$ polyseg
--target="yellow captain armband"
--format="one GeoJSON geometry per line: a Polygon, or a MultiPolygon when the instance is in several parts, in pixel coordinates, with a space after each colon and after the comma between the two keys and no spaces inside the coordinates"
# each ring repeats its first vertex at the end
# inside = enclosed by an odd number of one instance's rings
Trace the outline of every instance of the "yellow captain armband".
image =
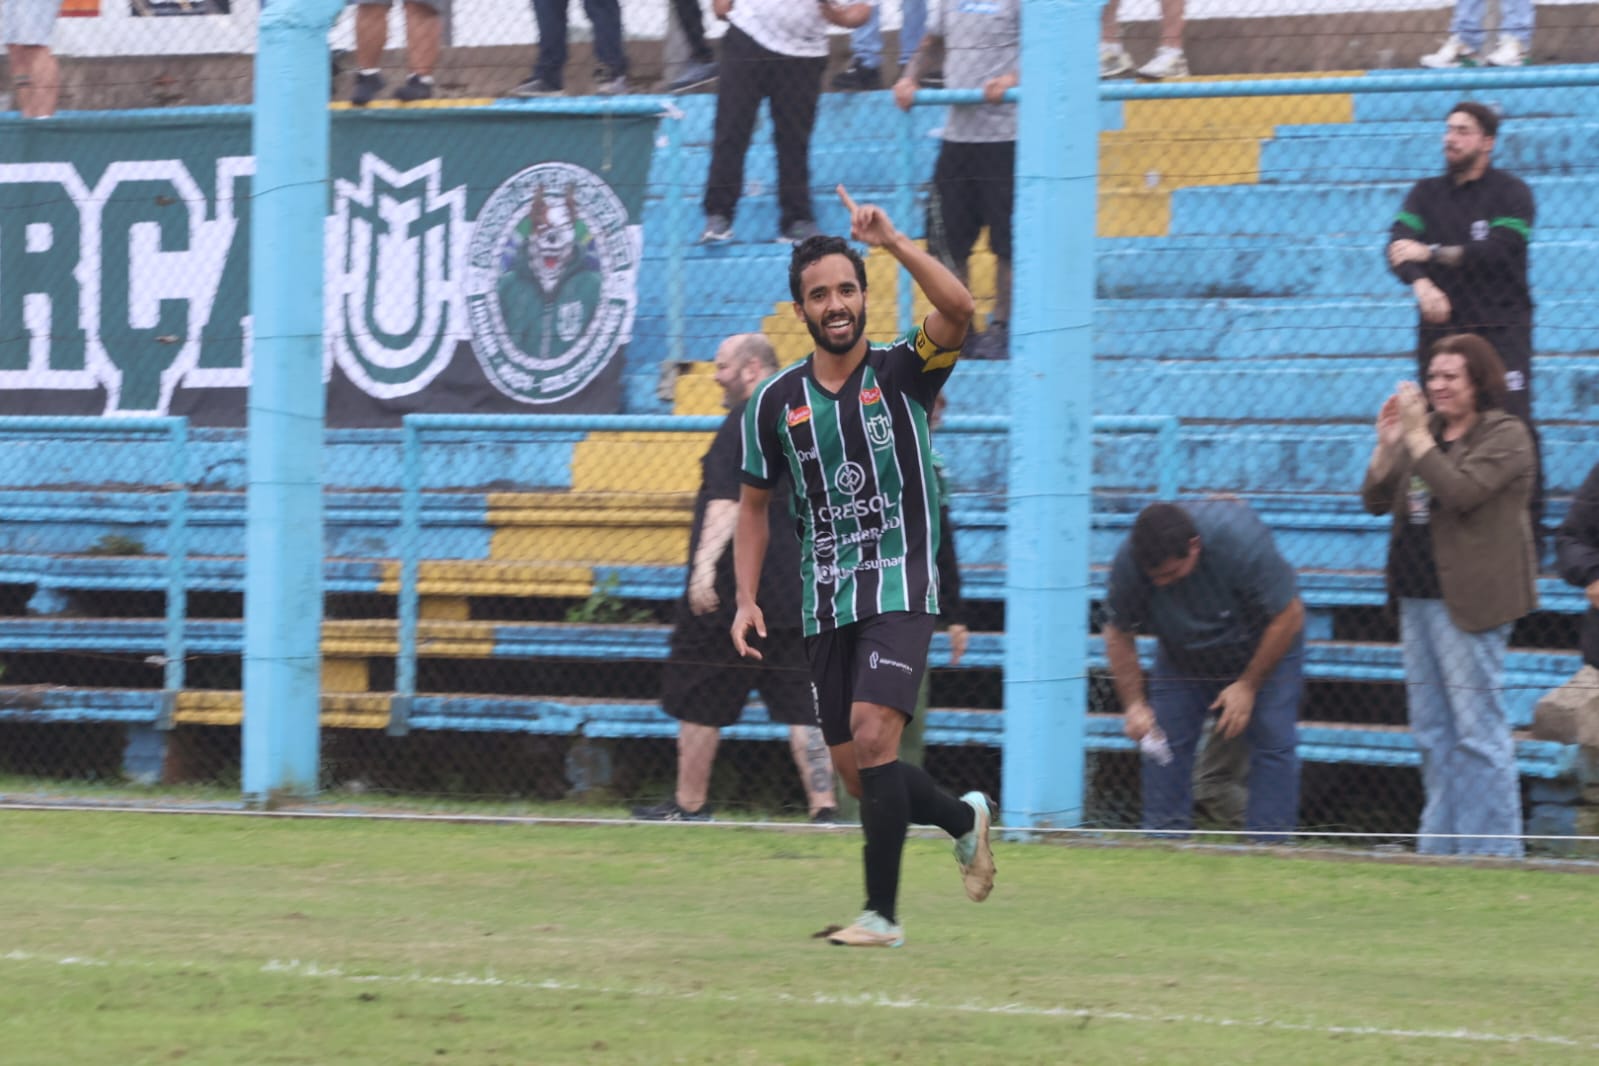
{"type": "Polygon", "coordinates": [[[925,373],[949,368],[958,360],[960,348],[943,348],[931,339],[923,325],[915,329],[913,343],[915,352],[923,364],[922,368],[925,373]]]}

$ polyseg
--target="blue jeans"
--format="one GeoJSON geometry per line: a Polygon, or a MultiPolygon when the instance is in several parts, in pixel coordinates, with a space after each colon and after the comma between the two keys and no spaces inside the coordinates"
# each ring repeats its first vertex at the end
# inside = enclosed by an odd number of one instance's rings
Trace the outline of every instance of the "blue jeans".
{"type": "MultiPolygon", "coordinates": [[[[564,85],[564,68],[567,58],[567,33],[569,0],[531,0],[539,35],[539,48],[533,74],[556,88],[564,85]]],[[[593,28],[593,49],[596,59],[617,76],[626,75],[629,63],[623,49],[620,0],[583,0],[583,6],[593,28]]]]}
{"type": "MultiPolygon", "coordinates": [[[[1457,0],[1451,20],[1450,32],[1475,51],[1480,51],[1485,41],[1483,22],[1486,0],[1457,0]]],[[[1534,25],[1534,0],[1501,0],[1499,35],[1513,37],[1530,47],[1534,25]]]]}
{"type": "MultiPolygon", "coordinates": [[[[1248,796],[1245,812],[1245,830],[1258,839],[1274,832],[1292,831],[1297,825],[1299,789],[1299,762],[1297,752],[1297,716],[1303,688],[1304,649],[1302,636],[1278,663],[1257,694],[1251,718],[1243,735],[1250,745],[1248,796]]],[[[1174,758],[1164,766],[1147,757],[1142,760],[1143,828],[1183,831],[1193,829],[1192,775],[1196,749],[1211,704],[1230,680],[1196,678],[1172,665],[1163,652],[1158,652],[1148,679],[1148,698],[1160,728],[1165,734],[1174,758]]]]}
{"type": "Polygon", "coordinates": [[[1523,854],[1521,797],[1514,748],[1502,696],[1502,666],[1510,629],[1508,624],[1480,633],[1468,633],[1456,627],[1441,599],[1401,599],[1400,626],[1411,732],[1421,753],[1425,803],[1419,830],[1418,852],[1425,854],[1471,854],[1519,857],[1523,854]]]}
{"type": "MultiPolygon", "coordinates": [[[[872,6],[869,20],[851,32],[851,53],[861,65],[876,69],[881,68],[883,45],[880,18],[881,4],[872,6]]],[[[903,18],[899,39],[899,63],[902,68],[914,54],[925,33],[927,0],[903,0],[902,7],[903,18]]]]}

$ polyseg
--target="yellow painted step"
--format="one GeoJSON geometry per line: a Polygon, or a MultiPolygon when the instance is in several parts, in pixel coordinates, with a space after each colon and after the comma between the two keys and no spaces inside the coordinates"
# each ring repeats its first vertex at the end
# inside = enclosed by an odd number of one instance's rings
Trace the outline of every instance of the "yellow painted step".
{"type": "MultiPolygon", "coordinates": [[[[1353,122],[1353,96],[1349,94],[1328,94],[1146,100],[1130,100],[1123,103],[1123,130],[1192,131],[1206,129],[1258,130],[1260,136],[1268,136],[1277,125],[1344,123],[1353,122]]],[[[1317,77],[1358,76],[1359,72],[1338,72],[1317,77]]]]}
{"type": "Polygon", "coordinates": [[[1108,190],[1169,191],[1178,187],[1258,183],[1261,139],[1256,137],[1162,137],[1143,133],[1108,132],[1101,136],[1099,190],[1102,197],[1108,190]]]}
{"type": "Polygon", "coordinates": [[[366,692],[370,690],[370,679],[369,660],[364,658],[334,658],[324,657],[322,663],[321,680],[321,688],[324,693],[339,692],[366,692]]]}
{"type": "MultiPolygon", "coordinates": [[[[463,621],[467,619],[465,597],[478,596],[550,597],[585,597],[593,591],[593,575],[590,566],[569,563],[552,565],[498,560],[423,560],[418,575],[421,597],[421,618],[463,621]]],[[[399,563],[390,561],[383,564],[379,593],[396,594],[399,587],[399,563]]]]}
{"type": "MultiPolygon", "coordinates": [[[[390,696],[386,694],[362,693],[325,693],[321,696],[319,722],[325,728],[380,729],[387,727],[390,715],[390,696]]],[[[243,717],[243,693],[235,691],[209,690],[187,690],[177,693],[173,716],[175,725],[239,726],[243,717]]]]}
{"type": "Polygon", "coordinates": [[[604,564],[681,564],[686,555],[693,502],[693,491],[660,491],[649,493],[562,493],[490,494],[488,521],[492,528],[491,555],[493,559],[604,564]]]}
{"type": "MultiPolygon", "coordinates": [[[[324,622],[322,649],[325,658],[335,659],[371,656],[391,657],[398,653],[398,623],[391,619],[349,619],[324,622]]],[[[417,641],[419,654],[440,658],[487,658],[492,656],[495,624],[491,622],[422,621],[418,622],[417,641]]]]}
{"type": "Polygon", "coordinates": [[[1171,196],[1169,191],[1125,189],[1101,193],[1098,200],[1097,233],[1099,237],[1134,237],[1167,235],[1170,225],[1171,196]]]}
{"type": "Polygon", "coordinates": [[[710,444],[711,435],[705,433],[640,432],[595,432],[574,446],[571,484],[575,492],[691,493],[697,490],[699,479],[699,461],[710,444]]]}

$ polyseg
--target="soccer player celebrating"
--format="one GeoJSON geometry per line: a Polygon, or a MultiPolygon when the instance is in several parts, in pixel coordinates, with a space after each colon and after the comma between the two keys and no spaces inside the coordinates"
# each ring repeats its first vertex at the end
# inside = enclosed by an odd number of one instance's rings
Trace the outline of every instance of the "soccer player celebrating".
{"type": "Polygon", "coordinates": [[[956,361],[974,309],[973,296],[952,272],[898,231],[880,207],[855,204],[841,185],[837,194],[851,213],[851,237],[887,251],[907,269],[935,308],[923,324],[891,346],[873,347],[866,340],[867,279],[864,259],[840,237],[814,236],[796,245],[788,272],[795,313],[806,324],[817,346],[811,356],[761,383],[747,405],[743,432],[744,468],[734,552],[738,604],[731,637],[740,655],[760,657],[747,643],[751,629],[764,638],[767,629],[756,595],[768,538],[767,509],[771,488],[783,467],[791,474],[802,545],[803,621],[818,718],[838,773],[861,807],[867,908],[855,923],[829,936],[837,945],[897,947],[905,943],[896,905],[902,853],[909,823],[937,825],[952,836],[967,895],[976,902],[990,894],[995,868],[988,837],[994,805],[979,791],[956,798],[939,788],[923,769],[898,761],[901,735],[914,709],[939,606],[936,555],[940,540],[939,507],[927,416],[956,361]]]}

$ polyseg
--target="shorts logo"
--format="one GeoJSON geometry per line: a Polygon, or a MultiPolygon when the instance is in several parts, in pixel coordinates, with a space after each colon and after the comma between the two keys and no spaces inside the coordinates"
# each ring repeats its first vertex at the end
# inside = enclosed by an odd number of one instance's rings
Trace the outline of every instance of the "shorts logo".
{"type": "Polygon", "coordinates": [[[915,672],[912,667],[903,662],[879,656],[878,652],[872,651],[869,657],[869,669],[876,670],[881,666],[894,668],[909,676],[913,676],[915,672]]]}
{"type": "Polygon", "coordinates": [[[848,461],[841,466],[835,476],[834,483],[838,491],[854,496],[864,487],[866,480],[865,472],[861,465],[853,461],[848,461]]]}
{"type": "Polygon", "coordinates": [[[869,658],[869,665],[871,669],[875,670],[878,668],[880,659],[877,651],[871,651],[869,658]]]}
{"type": "Polygon", "coordinates": [[[879,413],[866,420],[865,428],[870,442],[876,450],[891,445],[893,437],[890,417],[885,413],[879,413]]]}
{"type": "Polygon", "coordinates": [[[863,406],[874,405],[880,402],[881,398],[881,389],[877,387],[871,387],[862,390],[860,394],[860,399],[863,406]]]}
{"type": "Polygon", "coordinates": [[[629,225],[627,210],[611,187],[595,173],[574,164],[551,162],[525,168],[492,192],[481,210],[471,236],[466,277],[466,303],[475,352],[487,379],[505,395],[529,404],[548,404],[565,400],[588,386],[630,338],[636,309],[639,255],[637,227],[629,225]]]}
{"type": "Polygon", "coordinates": [[[787,414],[787,423],[789,427],[797,426],[810,420],[812,412],[810,406],[805,406],[793,409],[787,414]]]}

